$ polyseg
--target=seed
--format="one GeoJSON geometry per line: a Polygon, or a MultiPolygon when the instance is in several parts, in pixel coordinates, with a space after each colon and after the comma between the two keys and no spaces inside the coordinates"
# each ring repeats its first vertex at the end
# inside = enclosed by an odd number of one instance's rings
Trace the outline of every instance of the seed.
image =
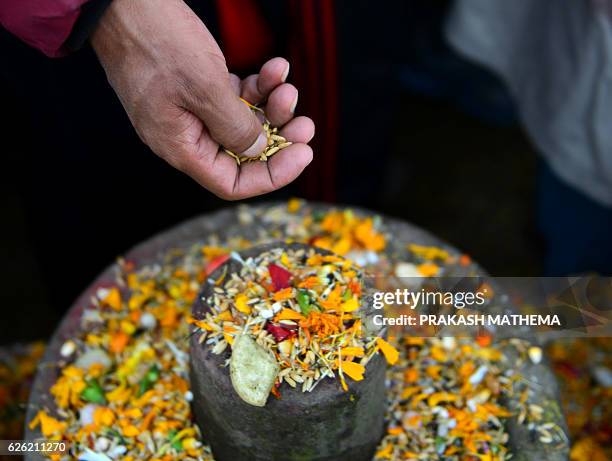
{"type": "Polygon", "coordinates": [[[213,347],[212,352],[215,354],[221,354],[227,347],[228,343],[224,340],[223,340],[219,342],[213,347]]]}
{"type": "Polygon", "coordinates": [[[286,368],[279,372],[278,378],[282,378],[287,375],[290,374],[291,370],[290,368],[286,368]]]}
{"type": "MultiPolygon", "coordinates": [[[[286,138],[277,134],[279,128],[270,126],[270,122],[264,118],[263,128],[267,137],[267,147],[261,154],[259,157],[240,157],[233,152],[223,147],[223,151],[235,159],[235,160],[239,167],[242,163],[257,161],[267,161],[269,157],[275,154],[279,151],[291,145],[291,142],[287,142],[286,138]]],[[[263,110],[244,101],[253,111],[263,113],[263,110]]]]}
{"type": "Polygon", "coordinates": [[[279,323],[290,326],[295,326],[297,325],[296,322],[295,322],[291,320],[280,320],[280,322],[279,323]]]}
{"type": "Polygon", "coordinates": [[[263,153],[267,156],[265,157],[269,157],[275,154],[276,153],[281,149],[279,148],[281,147],[278,146],[274,147],[268,149],[263,153]]]}
{"type": "Polygon", "coordinates": [[[539,438],[539,439],[542,443],[546,443],[547,444],[552,442],[553,440],[552,436],[550,435],[544,435],[539,438]]]}

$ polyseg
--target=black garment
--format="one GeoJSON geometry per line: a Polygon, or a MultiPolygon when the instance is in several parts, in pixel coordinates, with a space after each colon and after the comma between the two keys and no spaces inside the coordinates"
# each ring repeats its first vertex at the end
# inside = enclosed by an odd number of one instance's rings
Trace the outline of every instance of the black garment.
{"type": "Polygon", "coordinates": [[[80,15],[66,43],[67,49],[75,51],[81,49],[85,44],[106,10],[110,5],[113,0],[91,0],[82,6],[80,15]]]}

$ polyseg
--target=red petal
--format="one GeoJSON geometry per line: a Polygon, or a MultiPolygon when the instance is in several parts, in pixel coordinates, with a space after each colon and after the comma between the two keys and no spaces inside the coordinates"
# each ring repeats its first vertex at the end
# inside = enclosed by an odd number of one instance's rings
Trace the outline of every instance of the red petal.
{"type": "Polygon", "coordinates": [[[273,323],[268,322],[265,328],[268,332],[274,336],[276,342],[281,342],[295,335],[295,331],[289,330],[277,325],[271,324],[273,323]]]}
{"type": "Polygon", "coordinates": [[[276,291],[286,288],[290,286],[289,282],[292,276],[292,274],[284,268],[272,263],[268,267],[272,282],[276,291]]]}
{"type": "Polygon", "coordinates": [[[220,266],[224,263],[229,259],[229,254],[225,254],[227,255],[222,255],[215,258],[210,262],[207,265],[205,270],[207,275],[209,275],[213,272],[220,266]]]}

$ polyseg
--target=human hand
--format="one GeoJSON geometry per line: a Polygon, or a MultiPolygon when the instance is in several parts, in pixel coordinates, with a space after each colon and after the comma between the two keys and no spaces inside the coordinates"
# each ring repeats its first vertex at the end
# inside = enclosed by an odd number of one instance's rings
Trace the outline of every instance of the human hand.
{"type": "Polygon", "coordinates": [[[264,64],[259,73],[242,80],[228,72],[222,52],[206,27],[182,0],[113,0],[92,36],[92,45],[107,74],[108,79],[121,101],[140,138],[158,155],[176,168],[186,173],[207,189],[222,198],[232,200],[263,194],[287,185],[299,175],[312,159],[312,150],[307,144],[314,135],[314,124],[308,117],[293,117],[298,94],[294,86],[285,82],[290,64],[282,58],[275,58],[264,64]],[[272,126],[279,126],[279,134],[294,143],[264,162],[256,161],[237,165],[236,161],[223,151],[223,147],[241,156],[257,157],[266,147],[266,138],[260,121],[240,97],[254,104],[261,104],[272,126]]]}

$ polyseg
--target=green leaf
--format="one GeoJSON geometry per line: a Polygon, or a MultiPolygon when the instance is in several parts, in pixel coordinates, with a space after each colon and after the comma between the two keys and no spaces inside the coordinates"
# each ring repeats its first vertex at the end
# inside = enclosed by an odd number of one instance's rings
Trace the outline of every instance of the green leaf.
{"type": "Polygon", "coordinates": [[[88,380],[87,383],[87,387],[82,391],[80,396],[82,400],[93,403],[100,404],[106,404],[106,399],[103,390],[100,385],[96,380],[88,380]]]}
{"type": "Polygon", "coordinates": [[[153,383],[154,382],[158,380],[160,375],[160,371],[157,365],[153,365],[148,371],[146,375],[145,374],[146,379],[153,383]]]}
{"type": "Polygon", "coordinates": [[[178,440],[174,440],[171,445],[174,448],[178,451],[182,451],[183,449],[183,445],[181,440],[180,439],[178,440]]]}
{"type": "Polygon", "coordinates": [[[310,297],[307,291],[305,290],[299,290],[297,294],[296,298],[300,307],[302,314],[307,315],[308,315],[311,309],[310,304],[310,297]]]}
{"type": "Polygon", "coordinates": [[[141,396],[152,387],[155,382],[159,379],[160,373],[159,369],[157,365],[153,365],[147,372],[144,377],[139,381],[139,387],[138,396],[141,396]]]}
{"type": "Polygon", "coordinates": [[[183,449],[182,441],[180,439],[176,439],[178,432],[176,429],[174,429],[168,433],[168,439],[172,447],[176,449],[178,451],[182,451],[183,449]]]}

